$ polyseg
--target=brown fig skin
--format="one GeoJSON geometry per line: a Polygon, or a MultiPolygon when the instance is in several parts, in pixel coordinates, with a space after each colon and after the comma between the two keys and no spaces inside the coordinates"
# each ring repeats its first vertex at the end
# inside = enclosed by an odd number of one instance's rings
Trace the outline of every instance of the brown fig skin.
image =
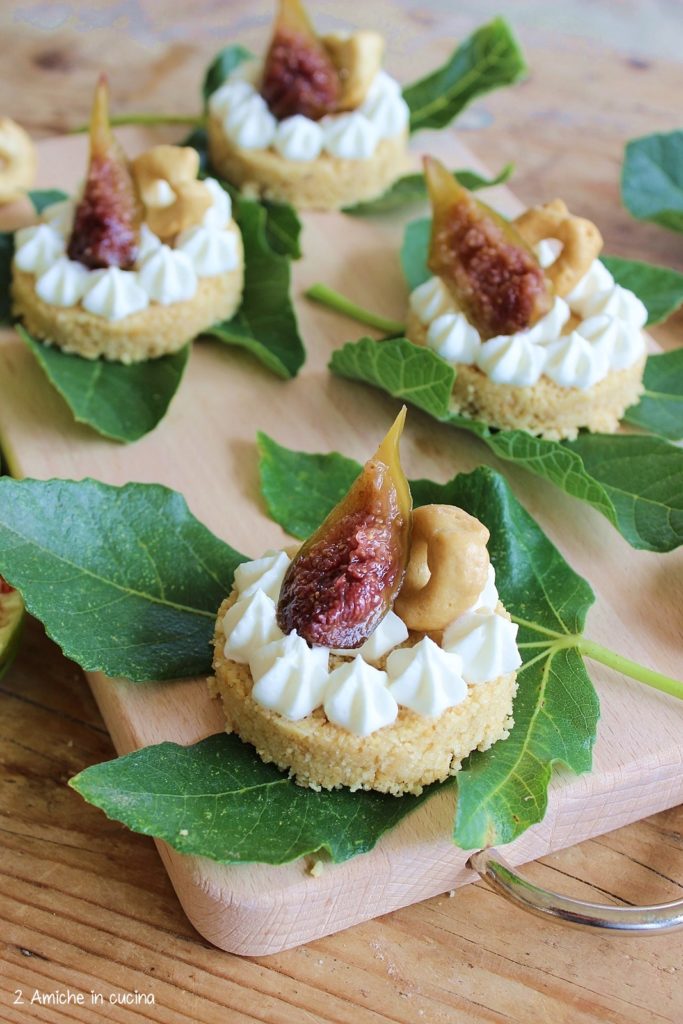
{"type": "Polygon", "coordinates": [[[311,645],[350,649],[361,646],[392,606],[402,584],[409,555],[412,503],[409,487],[400,464],[398,444],[405,417],[405,406],[385,439],[346,495],[298,552],[285,575],[277,610],[277,623],[286,635],[293,629],[311,645]]]}
{"type": "Polygon", "coordinates": [[[342,90],[340,77],[332,59],[313,29],[300,0],[280,0],[280,9],[275,24],[274,34],[265,61],[261,92],[274,116],[280,120],[299,114],[316,121],[338,108],[342,90]]]}
{"type": "Polygon", "coordinates": [[[532,252],[512,225],[472,196],[439,161],[427,156],[424,163],[429,194],[433,209],[433,222],[428,265],[431,271],[442,279],[451,292],[457,304],[484,340],[500,335],[509,335],[529,328],[551,310],[553,302],[553,288],[532,252]]]}
{"type": "Polygon", "coordinates": [[[106,79],[102,75],[96,88],[90,124],[90,161],[83,195],[76,208],[73,227],[67,249],[68,257],[91,269],[114,267],[129,269],[134,263],[138,252],[139,238],[140,207],[126,159],[111,132],[108,111],[108,89],[106,79]]]}

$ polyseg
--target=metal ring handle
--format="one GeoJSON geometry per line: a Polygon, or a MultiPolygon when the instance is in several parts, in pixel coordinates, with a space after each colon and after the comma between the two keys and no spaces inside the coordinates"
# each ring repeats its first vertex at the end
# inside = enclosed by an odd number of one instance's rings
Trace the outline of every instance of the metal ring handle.
{"type": "Polygon", "coordinates": [[[470,856],[466,865],[478,873],[491,889],[513,904],[545,919],[551,919],[582,928],[595,928],[629,935],[662,934],[683,928],[683,899],[667,903],[636,907],[604,905],[571,898],[543,889],[517,874],[496,849],[484,849],[470,856]]]}

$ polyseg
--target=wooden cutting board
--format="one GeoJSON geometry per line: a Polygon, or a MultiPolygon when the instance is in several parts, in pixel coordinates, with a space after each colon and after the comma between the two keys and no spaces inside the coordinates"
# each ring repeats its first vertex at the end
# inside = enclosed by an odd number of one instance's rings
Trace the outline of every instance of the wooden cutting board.
{"type": "MultiPolygon", "coordinates": [[[[260,428],[288,447],[318,452],[336,449],[363,462],[387,429],[398,403],[371,389],[332,377],[326,369],[331,350],[363,333],[349,321],[300,299],[306,286],[321,280],[370,308],[401,320],[407,299],[397,257],[404,221],[397,217],[371,221],[334,214],[305,215],[302,260],[294,266],[293,290],[309,359],[297,380],[281,382],[244,354],[212,342],[195,343],[184,381],[167,417],[153,433],[132,446],[117,446],[77,423],[13,330],[0,331],[0,441],[10,471],[17,476],[79,478],[90,476],[114,484],[136,481],[163,483],[183,493],[195,515],[237,549],[255,556],[286,541],[283,532],[267,518],[259,496],[255,436],[260,428]]],[[[434,797],[383,839],[373,851],[341,865],[326,864],[321,876],[313,878],[304,860],[282,867],[251,865],[224,867],[202,858],[182,856],[159,841],[159,852],[189,918],[204,937],[227,951],[255,956],[276,952],[441,893],[474,879],[464,866],[467,854],[451,844],[453,796],[445,793],[434,797]]],[[[479,441],[410,410],[402,451],[407,474],[442,480],[486,462],[505,473],[519,498],[578,572],[590,581],[598,597],[585,631],[589,637],[670,675],[680,674],[683,625],[683,551],[661,556],[632,550],[600,514],[522,470],[498,462],[479,441]]],[[[523,863],[679,803],[683,798],[683,704],[624,678],[602,666],[588,664],[603,704],[593,771],[587,776],[555,775],[545,819],[505,850],[512,863],[523,863]]],[[[222,716],[202,680],[141,686],[92,674],[89,681],[119,753],[164,740],[190,744],[222,728],[222,716]]],[[[73,190],[85,167],[85,139],[72,137],[40,143],[40,186],[73,190]]],[[[419,136],[423,151],[437,152],[453,166],[482,169],[451,132],[419,136]]],[[[489,190],[486,200],[512,215],[521,205],[507,189],[489,190]]],[[[120,135],[132,155],[153,140],[131,128],[120,135]]],[[[4,212],[4,226],[23,212],[15,208],[4,212]]]]}

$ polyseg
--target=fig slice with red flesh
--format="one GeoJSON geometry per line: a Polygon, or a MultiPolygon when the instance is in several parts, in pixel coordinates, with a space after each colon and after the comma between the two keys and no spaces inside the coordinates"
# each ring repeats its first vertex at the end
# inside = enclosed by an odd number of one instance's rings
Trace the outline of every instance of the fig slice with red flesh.
{"type": "Polygon", "coordinates": [[[108,85],[105,77],[101,75],[96,88],[90,123],[90,159],[83,195],[76,208],[73,227],[67,249],[69,258],[79,262],[90,269],[113,267],[128,269],[134,264],[138,250],[139,238],[140,206],[126,158],[111,131],[108,109],[108,85]]]}
{"type": "Polygon", "coordinates": [[[412,506],[410,490],[400,463],[399,444],[406,412],[404,407],[385,438],[341,502],[332,510],[319,528],[303,545],[290,565],[283,582],[277,610],[277,622],[286,635],[293,629],[310,644],[336,648],[357,648],[367,639],[392,606],[402,584],[409,554],[412,506]]]}
{"type": "Polygon", "coordinates": [[[273,37],[266,57],[261,88],[261,93],[275,117],[281,120],[298,114],[316,120],[338,109],[342,88],[339,72],[323,43],[316,34],[300,0],[280,0],[280,8],[275,24],[273,37]]]}
{"type": "Polygon", "coordinates": [[[553,289],[533,253],[513,226],[494,211],[473,197],[438,160],[426,156],[424,163],[429,195],[433,210],[433,221],[428,264],[430,270],[444,281],[456,303],[484,340],[500,335],[509,335],[529,328],[551,310],[553,303],[553,289]]]}

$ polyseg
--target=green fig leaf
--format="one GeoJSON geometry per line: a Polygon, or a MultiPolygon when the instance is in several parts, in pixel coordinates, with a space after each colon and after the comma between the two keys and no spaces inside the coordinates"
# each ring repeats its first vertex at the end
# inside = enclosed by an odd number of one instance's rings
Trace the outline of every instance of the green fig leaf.
{"type": "Polygon", "coordinates": [[[182,496],[162,486],[131,483],[119,488],[94,481],[18,480],[3,476],[0,480],[0,575],[21,593],[28,611],[40,620],[65,653],[88,671],[99,671],[138,682],[207,674],[211,669],[211,642],[217,609],[231,588],[234,569],[244,558],[192,517],[182,496]]]}
{"type": "Polygon", "coordinates": [[[425,411],[439,421],[451,424],[475,434],[500,458],[520,465],[594,507],[610,521],[634,548],[663,552],[671,550],[683,544],[683,451],[662,438],[656,437],[586,434],[571,442],[559,442],[542,439],[520,430],[493,430],[483,423],[453,414],[450,410],[450,398],[455,377],[455,369],[435,353],[401,338],[380,342],[364,338],[334,351],[330,365],[332,372],[346,378],[370,384],[425,411]]]}
{"type": "Polygon", "coordinates": [[[361,469],[357,462],[340,454],[310,455],[285,448],[260,431],[257,436],[261,493],[270,517],[297,539],[304,540],[313,533],[336,504],[345,496],[361,469]]]}
{"type": "Polygon", "coordinates": [[[105,437],[124,443],[134,442],[152,431],[164,417],[179,386],[187,364],[191,347],[188,343],[177,353],[156,359],[127,365],[102,359],[90,360],[63,351],[57,347],[48,346],[33,337],[18,323],[15,328],[30,349],[49,380],[68,405],[76,421],[88,425],[105,437]]]}
{"type": "MultiPolygon", "coordinates": [[[[253,58],[253,53],[241,45],[231,45],[224,48],[214,57],[205,74],[202,87],[202,93],[205,109],[209,98],[223,83],[236,68],[245,61],[253,58]]],[[[184,144],[192,144],[188,142],[184,144]]]]}
{"type": "MultiPolygon", "coordinates": [[[[427,191],[424,173],[413,173],[401,177],[385,192],[375,199],[366,201],[344,208],[343,212],[354,215],[384,214],[413,205],[427,201],[427,191]]],[[[458,182],[471,191],[492,187],[507,182],[514,172],[514,164],[509,163],[493,178],[486,178],[473,171],[465,170],[455,170],[452,175],[458,182]]]]}
{"type": "Polygon", "coordinates": [[[601,262],[605,264],[614,277],[617,283],[635,293],[645,305],[648,311],[647,325],[653,325],[664,321],[683,304],[683,274],[674,270],[640,261],[628,260],[612,256],[601,256],[601,262]]]}
{"type": "Polygon", "coordinates": [[[206,129],[203,127],[196,127],[181,141],[180,145],[194,148],[198,153],[200,165],[199,177],[203,178],[211,175],[209,167],[208,150],[208,138],[206,129]]]}
{"type": "Polygon", "coordinates": [[[427,265],[431,232],[431,218],[422,218],[411,222],[407,225],[404,234],[400,254],[401,267],[409,289],[411,291],[430,278],[432,274],[427,265]]]}
{"type": "Polygon", "coordinates": [[[263,202],[266,213],[265,232],[268,243],[274,252],[295,259],[301,258],[302,254],[300,239],[302,225],[295,208],[286,203],[263,202]]]}
{"type": "Polygon", "coordinates": [[[630,423],[673,441],[683,440],[683,349],[679,348],[670,352],[649,356],[646,363],[644,375],[645,391],[639,403],[627,410],[624,419],[630,423]]]}
{"type": "Polygon", "coordinates": [[[621,192],[623,204],[636,219],[650,221],[674,231],[683,232],[683,129],[667,133],[656,133],[629,141],[626,146],[621,179],[621,192]]]}
{"type": "Polygon", "coordinates": [[[498,88],[513,84],[525,76],[528,70],[520,47],[508,23],[499,17],[479,28],[461,44],[442,66],[422,79],[404,88],[403,96],[410,110],[410,133],[426,128],[439,129],[445,127],[470,103],[478,97],[498,88]]]}
{"type": "Polygon", "coordinates": [[[317,792],[297,785],[275,766],[262,763],[251,746],[243,743],[235,735],[217,734],[186,748],[169,742],[148,747],[112,761],[87,768],[69,782],[86,800],[135,831],[163,839],[180,852],[204,856],[224,864],[258,862],[278,865],[325,850],[336,863],[370,850],[385,833],[426,800],[438,787],[428,787],[421,795],[398,798],[378,792],[339,790],[317,792]]]}
{"type": "Polygon", "coordinates": [[[29,190],[28,196],[37,214],[41,214],[45,208],[67,199],[69,195],[61,190],[57,189],[45,189],[41,190],[29,190]]]}
{"type": "MultiPolygon", "coordinates": [[[[245,252],[245,280],[242,304],[232,319],[209,328],[204,334],[229,345],[234,345],[245,349],[257,358],[270,370],[285,379],[295,377],[305,360],[305,351],[298,329],[296,316],[290,295],[290,262],[287,256],[273,250],[267,239],[268,212],[262,204],[233,194],[233,211],[242,234],[245,252]]],[[[284,222],[281,215],[278,224],[281,229],[284,222]]]]}
{"type": "MultiPolygon", "coordinates": [[[[510,841],[544,816],[551,768],[560,763],[576,773],[589,770],[599,710],[595,693],[576,648],[593,595],[587,583],[576,575],[511,493],[502,476],[483,467],[441,485],[423,480],[412,484],[417,504],[435,500],[453,502],[481,519],[492,533],[489,545],[500,596],[520,626],[520,636],[535,644],[520,671],[514,726],[509,739],[483,754],[473,754],[457,777],[459,799],[453,839],[464,848],[510,841]]],[[[297,786],[275,767],[263,764],[250,746],[222,733],[185,748],[167,742],[87,769],[70,782],[83,797],[135,831],[161,838],[182,852],[205,856],[224,863],[257,862],[280,864],[324,850],[337,862],[371,849],[380,837],[442,786],[430,786],[418,799],[344,790],[318,793],[297,786]],[[283,823],[273,830],[272,820],[283,823]]],[[[362,467],[338,454],[314,456],[288,451],[262,435],[261,448],[265,452],[264,489],[273,516],[287,526],[290,522],[289,498],[307,483],[311,486],[312,513],[320,522],[345,481],[362,467]],[[275,463],[280,455],[286,456],[279,470],[275,463]]],[[[169,585],[183,575],[182,566],[172,565],[164,579],[169,585]]]]}

